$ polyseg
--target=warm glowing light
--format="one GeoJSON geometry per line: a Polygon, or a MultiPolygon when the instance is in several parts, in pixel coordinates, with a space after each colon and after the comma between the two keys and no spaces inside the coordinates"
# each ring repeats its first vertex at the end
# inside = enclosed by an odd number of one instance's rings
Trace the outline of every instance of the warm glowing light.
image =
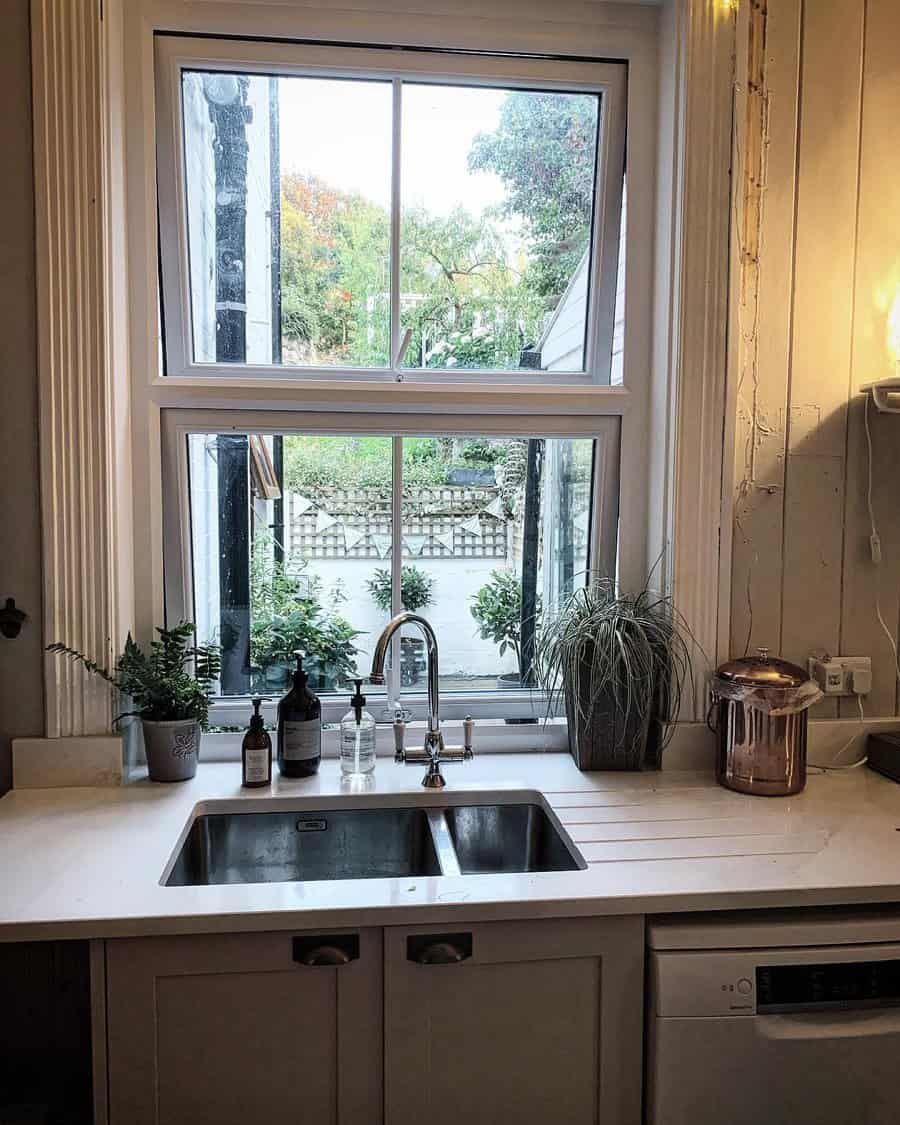
{"type": "Polygon", "coordinates": [[[900,289],[899,287],[887,318],[887,346],[890,357],[895,365],[900,363],[900,289]]]}

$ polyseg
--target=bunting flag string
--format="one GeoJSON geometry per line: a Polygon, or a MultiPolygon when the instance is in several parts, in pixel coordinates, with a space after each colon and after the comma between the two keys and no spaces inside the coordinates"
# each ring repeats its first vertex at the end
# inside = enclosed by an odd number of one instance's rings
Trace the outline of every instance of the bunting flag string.
{"type": "Polygon", "coordinates": [[[505,520],[506,516],[502,499],[498,494],[491,502],[488,506],[483,509],[481,514],[490,516],[496,519],[505,520]]]}
{"type": "Polygon", "coordinates": [[[482,538],[483,534],[480,517],[478,514],[464,521],[462,521],[457,525],[467,533],[476,538],[482,538]]]}
{"type": "Polygon", "coordinates": [[[292,499],[292,508],[294,516],[300,516],[308,512],[311,508],[315,507],[314,502],[299,493],[291,493],[292,499]]]}
{"type": "Polygon", "coordinates": [[[386,558],[391,551],[392,535],[384,533],[371,533],[370,538],[378,553],[381,558],[386,558]]]}
{"type": "Polygon", "coordinates": [[[319,510],[316,514],[316,520],[315,533],[317,536],[322,534],[338,523],[338,520],[323,510],[319,510]]]}
{"type": "Polygon", "coordinates": [[[355,548],[366,536],[368,532],[349,526],[343,525],[345,551],[349,551],[355,548]]]}
{"type": "Polygon", "coordinates": [[[446,549],[451,555],[454,554],[455,544],[455,539],[454,530],[452,527],[432,535],[432,539],[446,549]]]}
{"type": "Polygon", "coordinates": [[[407,550],[407,554],[411,556],[418,556],[422,550],[429,537],[421,534],[403,534],[403,540],[407,550]]]}

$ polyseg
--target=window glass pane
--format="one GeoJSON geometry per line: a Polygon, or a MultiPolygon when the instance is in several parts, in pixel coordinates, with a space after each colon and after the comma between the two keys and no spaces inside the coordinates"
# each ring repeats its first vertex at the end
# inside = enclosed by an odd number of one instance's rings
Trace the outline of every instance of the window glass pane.
{"type": "Polygon", "coordinates": [[[198,72],[184,72],[182,98],[194,362],[339,366],[385,366],[389,363],[390,221],[392,98],[390,82],[198,72]]]}
{"type": "MultiPolygon", "coordinates": [[[[402,596],[405,607],[420,612],[434,626],[440,642],[441,684],[445,691],[493,691],[519,687],[522,673],[528,671],[529,637],[537,620],[586,579],[594,440],[590,439],[514,439],[422,437],[403,439],[403,549],[402,596]]],[[[419,632],[411,627],[403,641],[401,683],[406,691],[425,691],[424,649],[419,632]]]]}
{"type": "MultiPolygon", "coordinates": [[[[200,641],[222,645],[221,696],[280,695],[287,688],[295,649],[305,651],[314,688],[322,695],[344,697],[353,677],[368,678],[374,644],[392,614],[392,530],[393,440],[390,436],[193,433],[188,438],[194,617],[200,641]]],[[[428,436],[402,438],[401,604],[429,620],[439,638],[441,685],[445,692],[492,692],[519,687],[529,671],[529,639],[535,626],[587,577],[595,439],[428,436]]],[[[420,631],[410,626],[393,647],[387,686],[366,688],[376,719],[390,719],[396,690],[425,694],[425,652],[420,631]]]]}
{"type": "MultiPolygon", "coordinates": [[[[246,695],[252,692],[276,697],[287,688],[294,649],[305,651],[313,685],[320,694],[345,693],[350,679],[368,676],[374,642],[386,618],[381,606],[384,595],[383,573],[390,567],[391,527],[392,441],[390,437],[318,436],[192,433],[188,441],[195,618],[199,639],[223,645],[222,695],[246,695]]],[[[385,689],[369,689],[373,700],[385,689]]]]}
{"type": "Polygon", "coordinates": [[[414,334],[404,362],[410,368],[514,370],[521,368],[566,372],[583,370],[600,95],[404,83],[402,95],[402,143],[401,324],[414,334]]]}

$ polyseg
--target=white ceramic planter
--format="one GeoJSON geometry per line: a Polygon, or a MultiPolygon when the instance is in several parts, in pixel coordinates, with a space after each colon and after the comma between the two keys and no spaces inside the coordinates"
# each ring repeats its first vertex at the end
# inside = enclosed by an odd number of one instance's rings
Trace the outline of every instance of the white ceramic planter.
{"type": "Polygon", "coordinates": [[[167,782],[186,780],[193,777],[196,773],[199,751],[201,728],[197,720],[154,721],[142,720],[142,729],[150,779],[154,781],[167,782]]]}

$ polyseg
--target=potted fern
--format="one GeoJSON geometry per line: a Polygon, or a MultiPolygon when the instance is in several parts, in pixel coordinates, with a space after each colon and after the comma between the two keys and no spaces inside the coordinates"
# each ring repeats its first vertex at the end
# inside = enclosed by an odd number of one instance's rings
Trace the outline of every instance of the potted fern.
{"type": "Polygon", "coordinates": [[[686,680],[692,675],[689,647],[694,638],[669,597],[645,589],[634,595],[621,592],[611,580],[594,580],[571,595],[558,614],[539,629],[536,645],[536,670],[552,710],[563,697],[568,724],[569,749],[580,770],[635,770],[660,768],[663,749],[671,737],[686,680]]]}
{"type": "Polygon", "coordinates": [[[201,729],[206,729],[211,689],[219,674],[219,653],[217,647],[194,645],[194,625],[188,622],[181,622],[171,629],[157,628],[158,637],[145,652],[129,635],[113,671],[103,668],[80,652],[60,643],[49,644],[48,650],[71,658],[130,698],[134,709],[116,716],[116,722],[130,715],[140,716],[150,779],[156,781],[175,781],[188,779],[196,773],[201,729]]]}

